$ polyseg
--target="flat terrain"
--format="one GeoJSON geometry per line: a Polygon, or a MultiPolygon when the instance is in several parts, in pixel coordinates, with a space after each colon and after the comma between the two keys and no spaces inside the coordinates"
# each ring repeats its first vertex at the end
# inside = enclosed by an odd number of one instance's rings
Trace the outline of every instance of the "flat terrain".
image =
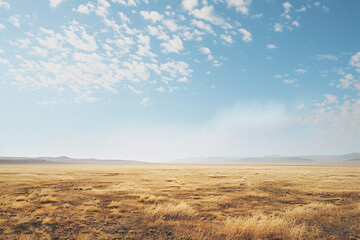
{"type": "Polygon", "coordinates": [[[88,165],[17,164],[8,165],[2,164],[0,168],[0,239],[360,239],[360,165],[304,165],[300,166],[260,165],[88,165]]]}

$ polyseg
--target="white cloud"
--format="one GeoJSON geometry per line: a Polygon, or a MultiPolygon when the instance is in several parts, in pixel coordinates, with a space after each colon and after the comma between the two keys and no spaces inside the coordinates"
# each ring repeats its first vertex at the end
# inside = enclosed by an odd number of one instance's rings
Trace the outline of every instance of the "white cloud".
{"type": "Polygon", "coordinates": [[[278,47],[274,44],[267,44],[266,47],[268,49],[274,49],[278,47]]]}
{"type": "Polygon", "coordinates": [[[0,57],[0,64],[3,64],[8,65],[9,63],[9,61],[7,59],[0,57]]]}
{"type": "Polygon", "coordinates": [[[103,17],[104,19],[105,24],[109,26],[114,25],[112,21],[106,18],[108,14],[108,8],[111,6],[109,2],[105,0],[98,0],[98,4],[95,10],[96,15],[103,17]]]}
{"type": "Polygon", "coordinates": [[[318,107],[324,107],[324,106],[332,104],[337,102],[338,97],[334,95],[330,94],[324,94],[324,95],[326,99],[321,103],[315,103],[314,105],[318,107]]]}
{"type": "Polygon", "coordinates": [[[263,13],[259,13],[259,14],[252,15],[251,18],[254,19],[261,18],[263,15],[263,13]]]}
{"type": "Polygon", "coordinates": [[[250,32],[243,28],[241,28],[240,27],[239,32],[243,34],[242,40],[246,42],[248,42],[252,41],[252,36],[250,32]]]}
{"type": "Polygon", "coordinates": [[[138,0],[126,0],[128,1],[124,0],[112,0],[112,2],[121,4],[125,6],[133,6],[133,7],[137,6],[137,4],[138,0]]]}
{"type": "Polygon", "coordinates": [[[338,88],[342,88],[346,89],[351,87],[350,86],[354,83],[354,76],[351,74],[346,74],[344,77],[339,80],[340,82],[341,83],[336,86],[338,88]]]}
{"type": "Polygon", "coordinates": [[[328,7],[324,6],[322,6],[323,11],[325,12],[329,12],[330,10],[328,7]]]}
{"type": "Polygon", "coordinates": [[[193,70],[189,68],[189,64],[185,62],[181,61],[172,61],[170,62],[164,63],[160,65],[160,69],[165,72],[169,74],[172,79],[178,78],[178,76],[191,76],[191,74],[193,71],[193,70]]]}
{"type": "MultiPolygon", "coordinates": [[[[221,16],[216,15],[216,9],[204,1],[199,4],[194,4],[190,13],[189,25],[185,24],[186,19],[181,17],[176,14],[175,8],[170,10],[168,15],[161,15],[160,9],[155,11],[125,10],[131,16],[138,15],[141,21],[155,26],[147,26],[149,31],[133,28],[128,17],[111,6],[115,7],[114,2],[122,4],[121,1],[98,0],[75,3],[70,8],[70,1],[52,1],[52,8],[69,6],[72,15],[78,16],[77,20],[70,20],[64,22],[53,29],[40,28],[26,32],[26,36],[32,41],[24,40],[17,41],[19,47],[28,47],[18,54],[15,64],[8,72],[12,77],[14,85],[21,89],[27,89],[31,90],[48,88],[63,91],[69,91],[75,95],[76,101],[95,101],[96,94],[103,89],[114,92],[126,89],[126,80],[140,91],[144,91],[145,84],[149,84],[151,89],[160,88],[162,83],[168,84],[164,89],[169,92],[178,89],[186,89],[182,83],[190,82],[192,71],[187,63],[178,60],[176,55],[171,53],[182,53],[180,57],[186,59],[191,50],[200,51],[205,54],[201,59],[205,61],[206,55],[212,61],[209,65],[220,66],[226,59],[221,57],[214,58],[209,48],[200,48],[203,44],[194,42],[205,38],[211,34],[218,36],[212,28],[216,28],[222,31],[221,39],[230,44],[242,37],[244,41],[251,41],[251,35],[247,30],[242,28],[237,32],[240,25],[234,24],[238,27],[231,30],[226,29],[226,22],[221,16]],[[101,24],[94,26],[85,21],[89,16],[77,14],[89,14],[101,24]],[[156,51],[163,57],[159,57],[150,51],[156,51]],[[225,25],[218,27],[211,24],[225,25]],[[143,21],[148,17],[149,21],[143,21]]],[[[25,23],[25,18],[15,15],[22,27],[25,23]]],[[[212,40],[222,42],[222,40],[213,38],[212,40]]],[[[142,1],[135,0],[136,5],[142,1]]],[[[126,5],[131,2],[126,0],[126,5]]],[[[12,25],[8,24],[8,28],[12,25]]]]}
{"type": "Polygon", "coordinates": [[[80,104],[84,102],[93,103],[97,101],[98,100],[100,100],[97,97],[91,96],[90,97],[91,91],[90,91],[86,93],[83,93],[77,96],[74,100],[76,103],[80,104]]]}
{"type": "Polygon", "coordinates": [[[325,94],[324,97],[325,95],[328,104],[331,104],[336,102],[337,100],[337,96],[330,94],[325,94]]]}
{"type": "Polygon", "coordinates": [[[106,39],[106,43],[109,44],[114,45],[114,48],[117,49],[117,54],[122,55],[129,53],[132,48],[133,43],[134,45],[134,40],[130,37],[121,37],[123,38],[111,39],[106,39]]]}
{"type": "Polygon", "coordinates": [[[283,80],[283,82],[292,86],[293,87],[297,87],[301,86],[298,84],[298,80],[296,79],[287,79],[283,80]]]}
{"type": "Polygon", "coordinates": [[[8,2],[1,0],[0,1],[0,9],[2,7],[6,9],[9,9],[10,8],[10,4],[8,2]]]}
{"type": "Polygon", "coordinates": [[[233,43],[232,37],[230,35],[226,35],[222,34],[221,33],[220,38],[227,42],[231,44],[232,43],[233,43]]]}
{"type": "Polygon", "coordinates": [[[336,72],[341,75],[345,75],[345,73],[343,68],[341,68],[336,72]]]}
{"type": "MultiPolygon", "coordinates": [[[[119,14],[123,22],[112,32],[107,29],[102,32],[98,31],[90,32],[85,25],[72,21],[69,26],[60,26],[61,32],[56,32],[50,29],[40,28],[35,38],[40,46],[25,45],[31,47],[28,53],[44,57],[40,59],[30,55],[30,61],[19,55],[19,63],[15,66],[11,66],[8,71],[13,80],[12,84],[20,89],[34,90],[39,89],[55,89],[61,92],[68,91],[74,95],[73,102],[93,102],[99,99],[95,95],[100,90],[106,90],[115,93],[124,86],[136,83],[135,88],[127,87],[126,88],[138,92],[142,92],[146,84],[155,84],[172,82],[172,86],[167,86],[170,91],[186,88],[174,85],[189,82],[192,71],[187,63],[181,61],[171,60],[159,63],[156,55],[150,52],[150,37],[136,30],[128,32],[125,27],[127,20],[119,14]],[[98,51],[97,41],[104,49],[98,51]],[[149,62],[142,57],[150,57],[149,62]],[[154,73],[155,77],[148,81],[154,73]],[[124,53],[129,55],[123,57],[124,53]],[[103,38],[102,34],[107,35],[103,38]],[[134,37],[136,40],[136,47],[134,37]]],[[[162,25],[157,28],[160,37],[165,41],[162,45],[165,53],[178,52],[184,49],[183,43],[179,35],[166,39],[162,34],[166,28],[162,25]]],[[[103,16],[106,27],[112,23],[105,22],[108,16],[103,16]]],[[[2,58],[1,63],[9,64],[8,60],[2,58]]],[[[15,42],[19,44],[25,41],[15,42]]]]}
{"type": "Polygon", "coordinates": [[[300,68],[299,69],[295,69],[296,72],[299,73],[306,73],[307,71],[307,70],[300,68]]]}
{"type": "Polygon", "coordinates": [[[50,30],[40,27],[40,31],[48,35],[47,37],[43,38],[37,38],[38,42],[42,45],[50,49],[62,49],[62,44],[64,39],[62,35],[60,34],[56,34],[54,31],[50,30]]]}
{"type": "Polygon", "coordinates": [[[94,51],[98,48],[96,42],[95,38],[92,36],[87,34],[85,30],[84,29],[81,33],[81,38],[76,35],[75,32],[65,29],[64,30],[66,37],[66,41],[72,45],[77,49],[90,52],[94,51]]]}
{"type": "Polygon", "coordinates": [[[58,5],[64,1],[66,0],[49,0],[50,2],[50,7],[52,8],[56,8],[58,5]]]}
{"type": "Polygon", "coordinates": [[[17,42],[13,43],[16,45],[20,47],[21,48],[26,48],[31,44],[31,40],[29,39],[18,39],[17,42]]]}
{"type": "Polygon", "coordinates": [[[213,56],[211,54],[211,50],[209,48],[205,47],[200,47],[200,49],[199,49],[201,53],[205,54],[206,56],[207,54],[207,59],[209,60],[213,60],[213,56]]]}
{"type": "Polygon", "coordinates": [[[145,36],[141,34],[141,35],[138,36],[138,44],[139,42],[137,54],[141,56],[155,57],[156,55],[150,51],[151,47],[150,46],[150,38],[149,36],[145,36]]]}
{"type": "Polygon", "coordinates": [[[20,26],[20,24],[19,15],[15,15],[10,17],[9,17],[7,21],[14,25],[15,27],[19,28],[20,26]]]}
{"type": "Polygon", "coordinates": [[[295,79],[288,79],[283,81],[288,84],[293,84],[298,81],[295,79]]]}
{"type": "Polygon", "coordinates": [[[140,104],[144,106],[145,107],[149,104],[150,98],[148,97],[143,98],[140,102],[140,104]]]}
{"type": "Polygon", "coordinates": [[[295,11],[300,12],[305,12],[306,11],[306,7],[305,6],[301,6],[300,8],[295,10],[295,11]]]}
{"type": "Polygon", "coordinates": [[[211,29],[211,25],[207,24],[202,21],[194,19],[191,21],[191,25],[193,25],[210,33],[214,34],[214,32],[212,28],[211,29]]]}
{"type": "Polygon", "coordinates": [[[72,56],[73,60],[77,61],[77,62],[94,63],[100,63],[104,58],[99,55],[96,53],[88,54],[80,52],[74,52],[72,56]]]}
{"type": "Polygon", "coordinates": [[[296,105],[298,106],[296,108],[300,110],[300,109],[304,109],[305,108],[305,104],[301,103],[303,104],[296,105]]]}
{"type": "Polygon", "coordinates": [[[73,8],[73,11],[80,12],[78,13],[84,14],[88,14],[93,11],[95,7],[94,6],[92,3],[87,3],[89,4],[83,5],[84,4],[79,5],[77,9],[73,8]]]}
{"type": "Polygon", "coordinates": [[[249,15],[249,10],[252,0],[226,0],[227,3],[229,7],[235,7],[237,12],[241,12],[243,14],[249,15]]]}
{"type": "Polygon", "coordinates": [[[170,19],[166,19],[168,20],[164,20],[163,23],[170,31],[174,32],[178,30],[178,26],[175,21],[176,20],[170,19]]]}
{"type": "Polygon", "coordinates": [[[358,82],[354,84],[354,87],[358,90],[360,91],[360,83],[358,82]]]}
{"type": "Polygon", "coordinates": [[[283,26],[279,23],[275,23],[274,27],[274,31],[277,32],[283,32],[283,26]]]}
{"type": "Polygon", "coordinates": [[[128,84],[127,87],[129,89],[133,92],[137,94],[143,94],[143,91],[138,89],[137,89],[131,85],[128,84]]]}
{"type": "Polygon", "coordinates": [[[193,10],[198,4],[198,0],[182,0],[182,4],[184,8],[185,9],[189,11],[193,10]]]}
{"type": "Polygon", "coordinates": [[[358,52],[352,56],[349,62],[349,66],[350,65],[354,67],[355,67],[357,72],[360,72],[360,51],[358,52]]]}
{"type": "Polygon", "coordinates": [[[165,88],[164,87],[160,87],[156,89],[157,91],[161,92],[165,92],[165,88]]]}
{"type": "Polygon", "coordinates": [[[162,17],[161,13],[160,15],[157,11],[140,11],[140,15],[142,15],[144,19],[149,20],[150,20],[154,23],[158,21],[161,21],[163,17],[162,17]]]}
{"type": "Polygon", "coordinates": [[[189,82],[188,78],[184,76],[184,77],[179,78],[177,81],[177,82],[184,83],[188,83],[189,82]]]}
{"type": "Polygon", "coordinates": [[[293,6],[288,2],[284,2],[282,5],[284,8],[284,13],[281,15],[285,15],[288,14],[288,13],[293,6]]]}
{"type": "Polygon", "coordinates": [[[95,100],[91,95],[90,88],[98,89],[102,88],[113,92],[117,92],[115,86],[119,81],[124,80],[135,81],[140,79],[146,81],[149,77],[148,69],[146,63],[136,62],[123,62],[120,64],[106,64],[103,57],[95,53],[90,54],[86,54],[79,52],[75,52],[73,55],[74,64],[66,63],[60,60],[58,63],[41,61],[38,63],[34,61],[24,60],[24,64],[20,64],[17,71],[11,71],[14,75],[15,80],[14,85],[27,89],[36,89],[53,87],[57,89],[68,89],[77,95],[76,101],[86,101],[95,100]],[[36,73],[36,77],[31,77],[31,73],[36,73]],[[26,73],[26,76],[25,76],[21,73],[26,73]]]}
{"type": "Polygon", "coordinates": [[[338,60],[338,59],[335,55],[327,54],[319,54],[321,55],[316,55],[315,59],[316,58],[318,60],[338,60]]]}
{"type": "Polygon", "coordinates": [[[40,27],[39,30],[43,33],[54,36],[55,34],[55,32],[53,30],[44,28],[42,27],[40,27]]]}
{"type": "Polygon", "coordinates": [[[0,23],[0,30],[5,29],[5,26],[4,25],[0,23]]]}
{"type": "Polygon", "coordinates": [[[164,27],[162,26],[158,26],[154,27],[150,25],[149,26],[148,24],[147,29],[150,35],[155,36],[157,36],[158,39],[164,40],[168,40],[170,37],[163,31],[164,27]]]}
{"type": "Polygon", "coordinates": [[[123,67],[125,67],[125,69],[121,69],[116,73],[119,74],[126,74],[122,77],[120,77],[120,79],[124,79],[124,78],[134,82],[140,82],[141,80],[145,81],[149,79],[150,75],[149,71],[148,70],[148,66],[146,63],[142,62],[134,61],[130,61],[132,62],[122,62],[123,67]]]}
{"type": "Polygon", "coordinates": [[[174,37],[176,38],[170,39],[167,42],[161,43],[161,45],[164,49],[163,48],[162,52],[167,53],[172,53],[170,52],[178,53],[182,50],[184,49],[182,41],[179,37],[179,36],[174,37]]]}
{"type": "Polygon", "coordinates": [[[292,24],[294,26],[299,27],[300,25],[298,21],[293,21],[292,24]]]}
{"type": "Polygon", "coordinates": [[[195,9],[190,12],[196,17],[210,22],[216,25],[221,25],[225,24],[225,20],[221,17],[217,15],[213,12],[214,8],[212,5],[208,5],[204,6],[200,9],[195,9]]]}
{"type": "Polygon", "coordinates": [[[359,144],[358,137],[360,133],[360,99],[350,99],[335,105],[320,106],[310,113],[299,119],[300,124],[307,124],[312,132],[315,132],[320,138],[316,141],[310,141],[313,143],[320,142],[322,147],[324,145],[324,151],[328,151],[329,148],[335,148],[340,147],[340,149],[349,149],[347,151],[353,151],[350,149],[356,149],[359,144]]]}
{"type": "Polygon", "coordinates": [[[126,23],[130,23],[131,22],[129,18],[122,12],[118,12],[118,14],[120,18],[122,21],[122,22],[126,23]]]}
{"type": "Polygon", "coordinates": [[[150,38],[151,37],[147,36],[141,34],[139,35],[138,36],[138,43],[145,45],[150,45],[150,38]]]}
{"type": "Polygon", "coordinates": [[[41,48],[37,46],[33,46],[35,47],[32,47],[32,52],[31,50],[30,54],[38,55],[44,57],[46,57],[48,54],[48,50],[41,48]]]}
{"type": "Polygon", "coordinates": [[[201,47],[199,50],[204,54],[208,54],[206,55],[211,54],[211,50],[209,48],[205,47],[201,47]]]}
{"type": "Polygon", "coordinates": [[[41,107],[45,107],[52,106],[58,104],[63,103],[66,101],[62,99],[58,100],[43,101],[37,102],[37,104],[43,106],[41,107]]]}

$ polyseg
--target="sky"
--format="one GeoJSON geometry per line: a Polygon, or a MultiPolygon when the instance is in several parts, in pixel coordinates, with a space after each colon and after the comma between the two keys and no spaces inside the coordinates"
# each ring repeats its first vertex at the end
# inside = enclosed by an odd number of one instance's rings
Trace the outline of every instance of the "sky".
{"type": "Polygon", "coordinates": [[[210,1],[190,0],[155,1],[147,0],[37,0],[0,0],[0,156],[66,156],[80,158],[125,159],[161,162],[194,157],[245,157],[271,155],[342,154],[360,151],[360,1],[310,0],[285,1],[219,0],[210,1]]]}

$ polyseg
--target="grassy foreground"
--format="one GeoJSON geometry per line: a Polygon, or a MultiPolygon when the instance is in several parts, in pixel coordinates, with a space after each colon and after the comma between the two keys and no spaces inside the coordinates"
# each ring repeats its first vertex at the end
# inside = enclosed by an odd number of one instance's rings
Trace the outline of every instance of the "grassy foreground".
{"type": "Polygon", "coordinates": [[[360,165],[305,165],[301,166],[229,165],[53,165],[49,164],[39,165],[0,165],[0,239],[360,239],[360,165]]]}

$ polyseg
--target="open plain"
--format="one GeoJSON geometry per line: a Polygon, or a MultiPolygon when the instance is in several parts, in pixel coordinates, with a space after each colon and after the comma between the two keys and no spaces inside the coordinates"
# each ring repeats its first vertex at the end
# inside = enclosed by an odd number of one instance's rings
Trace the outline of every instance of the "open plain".
{"type": "Polygon", "coordinates": [[[149,164],[145,165],[129,164],[106,165],[94,164],[17,164],[7,165],[0,165],[0,239],[360,239],[360,165],[355,164],[347,165],[167,165],[149,164]]]}

